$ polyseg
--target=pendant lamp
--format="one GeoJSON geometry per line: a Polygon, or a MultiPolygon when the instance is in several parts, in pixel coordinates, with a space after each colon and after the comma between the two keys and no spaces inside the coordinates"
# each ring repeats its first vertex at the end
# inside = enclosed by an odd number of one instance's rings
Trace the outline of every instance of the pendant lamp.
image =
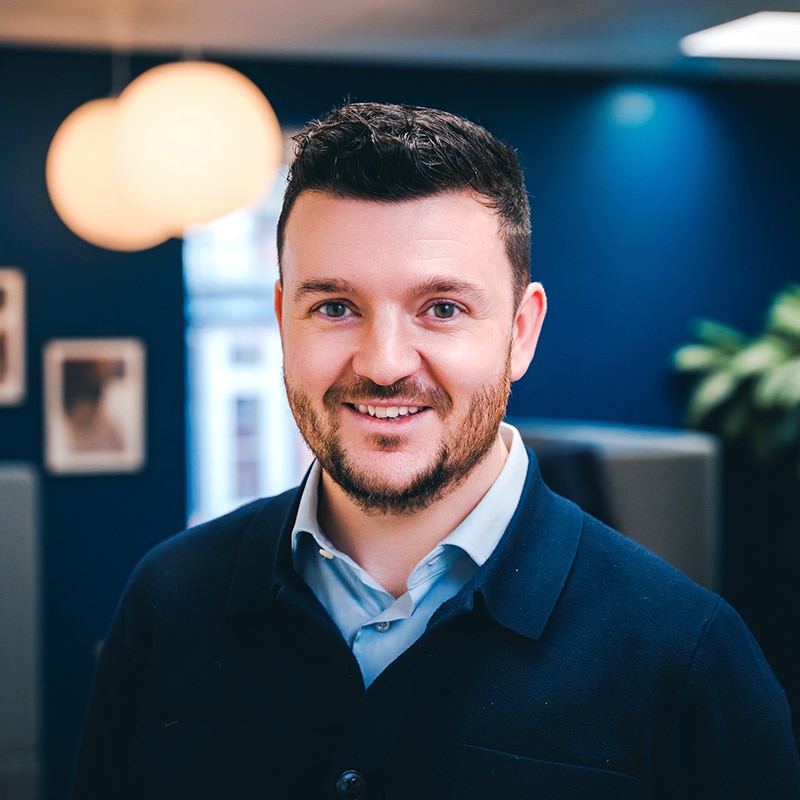
{"type": "Polygon", "coordinates": [[[173,233],[155,211],[138,202],[122,188],[117,174],[114,149],[116,122],[116,102],[113,98],[89,101],[71,113],[60,126],[49,148],[46,164],[46,181],[51,200],[59,216],[74,233],[92,243],[112,250],[131,251],[145,249],[165,241],[173,233]]]}
{"type": "Polygon", "coordinates": [[[141,75],[125,88],[119,97],[118,128],[115,144],[120,179],[132,197],[148,205],[179,234],[188,226],[208,222],[253,202],[263,194],[277,171],[283,156],[282,137],[277,117],[265,97],[255,85],[239,72],[217,63],[188,61],[158,66],[141,75]]]}
{"type": "Polygon", "coordinates": [[[63,122],[52,141],[47,160],[47,186],[56,211],[71,229],[86,240],[110,249],[131,250],[148,248],[172,236],[181,236],[187,227],[208,222],[255,202],[269,187],[283,158],[283,140],[277,117],[263,93],[245,76],[221,64],[198,61],[184,61],[154,67],[133,80],[116,99],[96,100],[81,106],[63,122]]]}

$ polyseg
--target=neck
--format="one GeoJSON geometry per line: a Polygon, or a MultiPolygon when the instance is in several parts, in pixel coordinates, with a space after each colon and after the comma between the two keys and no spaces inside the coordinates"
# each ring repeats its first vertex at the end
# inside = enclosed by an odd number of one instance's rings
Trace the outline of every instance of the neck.
{"type": "Polygon", "coordinates": [[[396,598],[406,592],[409,575],[419,561],[461,523],[477,505],[492,485],[503,468],[509,451],[499,435],[492,448],[466,479],[448,491],[444,497],[425,508],[409,514],[375,514],[363,508],[347,494],[323,471],[320,488],[318,514],[320,525],[337,548],[348,555],[396,598]]]}

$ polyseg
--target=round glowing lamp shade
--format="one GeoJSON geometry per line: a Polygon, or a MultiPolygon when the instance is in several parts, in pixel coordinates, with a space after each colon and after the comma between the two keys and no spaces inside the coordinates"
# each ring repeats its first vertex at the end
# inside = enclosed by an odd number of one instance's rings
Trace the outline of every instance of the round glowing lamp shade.
{"type": "Polygon", "coordinates": [[[116,129],[116,103],[112,98],[91,101],[79,107],[66,118],[57,131],[49,148],[46,163],[46,182],[53,206],[66,225],[83,239],[105,248],[126,251],[146,249],[164,241],[172,235],[168,225],[153,212],[121,189],[117,178],[113,142],[116,129]]]}
{"type": "Polygon", "coordinates": [[[190,225],[205,223],[252,203],[268,188],[282,160],[283,147],[281,129],[275,113],[263,93],[241,73],[218,63],[185,61],[162,65],[146,71],[125,88],[118,98],[116,150],[120,179],[132,197],[154,209],[178,236],[190,225]]]}

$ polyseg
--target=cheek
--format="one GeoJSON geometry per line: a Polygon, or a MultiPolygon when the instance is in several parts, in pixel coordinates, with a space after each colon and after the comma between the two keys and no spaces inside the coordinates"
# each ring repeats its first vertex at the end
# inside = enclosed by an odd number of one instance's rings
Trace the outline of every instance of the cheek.
{"type": "Polygon", "coordinates": [[[444,346],[432,355],[430,363],[435,377],[456,402],[461,397],[469,397],[477,390],[486,386],[494,386],[501,383],[506,372],[510,343],[508,338],[487,336],[479,339],[474,339],[457,348],[448,348],[444,346]]]}
{"type": "Polygon", "coordinates": [[[326,390],[339,374],[346,359],[330,337],[287,337],[283,342],[283,367],[287,380],[295,387],[305,392],[322,387],[326,390]]]}

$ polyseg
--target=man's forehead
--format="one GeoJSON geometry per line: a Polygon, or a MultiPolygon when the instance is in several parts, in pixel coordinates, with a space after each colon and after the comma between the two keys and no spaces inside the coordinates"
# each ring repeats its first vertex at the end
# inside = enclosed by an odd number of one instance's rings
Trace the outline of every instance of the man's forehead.
{"type": "Polygon", "coordinates": [[[292,229],[297,227],[297,220],[301,220],[304,226],[312,225],[324,215],[340,213],[349,216],[357,228],[360,216],[369,214],[373,219],[377,217],[390,220],[414,213],[424,215],[426,221],[439,223],[444,233],[449,226],[458,226],[465,213],[475,218],[481,217],[486,220],[484,233],[492,232],[498,239],[502,239],[500,214],[489,204],[488,199],[470,190],[444,192],[400,199],[387,199],[345,195],[316,189],[305,189],[298,195],[287,215],[284,234],[287,241],[291,238],[292,229]],[[459,212],[448,216],[448,209],[457,207],[459,212]]]}
{"type": "Polygon", "coordinates": [[[288,259],[299,254],[334,257],[345,256],[348,252],[373,254],[378,260],[395,251],[413,251],[418,258],[439,257],[448,253],[464,257],[477,248],[486,255],[492,253],[501,254],[505,249],[498,216],[468,193],[450,193],[389,202],[358,198],[345,198],[319,192],[308,192],[299,197],[286,223],[284,249],[288,259]]]}

